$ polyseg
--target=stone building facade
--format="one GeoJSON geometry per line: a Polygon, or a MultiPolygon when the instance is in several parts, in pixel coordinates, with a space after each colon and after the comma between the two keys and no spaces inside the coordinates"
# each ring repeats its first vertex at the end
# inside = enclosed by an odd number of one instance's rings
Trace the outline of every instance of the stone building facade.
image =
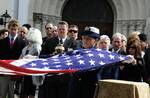
{"type": "MultiPolygon", "coordinates": [[[[92,1],[88,0],[82,0],[85,1],[84,3],[80,0],[80,2],[76,3],[74,3],[76,0],[5,0],[9,2],[8,9],[7,9],[11,14],[14,17],[18,19],[23,23],[21,24],[28,23],[29,23],[43,31],[44,29],[44,25],[49,21],[55,24],[57,24],[59,20],[61,20],[63,19],[64,9],[72,3],[71,2],[75,4],[72,6],[75,6],[81,8],[83,5],[83,9],[85,7],[85,3],[93,5],[92,4],[93,0],[92,1]]],[[[139,31],[148,35],[149,43],[150,41],[150,10],[150,0],[105,0],[112,11],[113,16],[112,19],[113,19],[112,24],[112,28],[113,28],[111,33],[119,32],[124,34],[128,36],[132,31],[139,31]]],[[[101,4],[101,1],[105,1],[103,0],[97,0],[97,5],[101,4]]],[[[99,8],[100,10],[101,6],[96,6],[98,10],[99,8]]],[[[87,8],[87,12],[91,9],[87,8]]],[[[96,13],[99,13],[97,9],[97,12],[95,9],[96,13]]],[[[92,9],[95,6],[91,6],[92,9]]],[[[3,5],[2,2],[0,5],[3,5]]],[[[81,10],[79,9],[78,9],[79,11],[81,10]]],[[[1,10],[0,13],[2,13],[1,10]]],[[[91,14],[90,11],[89,14],[91,14]]]]}

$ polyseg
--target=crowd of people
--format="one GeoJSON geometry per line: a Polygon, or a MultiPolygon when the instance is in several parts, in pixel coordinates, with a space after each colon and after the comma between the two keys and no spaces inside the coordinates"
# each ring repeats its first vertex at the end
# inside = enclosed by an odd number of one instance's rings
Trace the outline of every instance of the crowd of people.
{"type": "Polygon", "coordinates": [[[145,82],[150,83],[150,65],[149,67],[150,62],[149,58],[150,54],[150,49],[148,46],[147,37],[144,33],[136,31],[131,33],[128,37],[121,33],[114,33],[111,39],[108,35],[101,35],[99,28],[92,26],[87,26],[84,31],[80,32],[78,26],[73,24],[69,24],[65,21],[60,21],[56,27],[53,23],[46,23],[45,28],[46,36],[42,38],[42,34],[40,30],[31,26],[30,24],[25,24],[20,26],[18,20],[12,20],[8,23],[8,27],[0,30],[0,60],[17,59],[24,59],[32,57],[36,57],[45,58],[50,57],[54,55],[68,51],[73,51],[73,50],[82,48],[83,49],[97,48],[109,51],[128,56],[130,60],[126,60],[110,66],[106,66],[98,69],[87,71],[68,74],[48,74],[42,77],[24,76],[16,76],[6,75],[0,74],[0,98],[14,98],[14,94],[18,95],[19,98],[35,98],[35,93],[38,89],[38,98],[93,98],[95,90],[98,80],[105,79],[111,79],[131,81],[140,82],[145,82]],[[39,78],[41,79],[40,83],[36,83],[35,78],[39,78]]]}

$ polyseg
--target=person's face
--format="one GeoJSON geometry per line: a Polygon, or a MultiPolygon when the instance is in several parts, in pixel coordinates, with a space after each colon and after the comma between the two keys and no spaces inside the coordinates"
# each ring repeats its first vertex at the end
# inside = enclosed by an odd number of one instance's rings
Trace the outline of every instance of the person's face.
{"type": "Polygon", "coordinates": [[[65,38],[67,35],[68,30],[68,26],[66,25],[59,24],[58,27],[58,36],[61,38],[65,38]]]}
{"type": "Polygon", "coordinates": [[[95,44],[95,39],[92,38],[87,36],[82,36],[83,46],[84,48],[89,49],[87,48],[92,48],[95,44]]]}
{"type": "Polygon", "coordinates": [[[25,38],[26,38],[28,32],[27,28],[22,27],[19,29],[19,33],[20,37],[24,39],[25,38]]]}
{"type": "Polygon", "coordinates": [[[126,46],[126,41],[124,40],[122,40],[122,46],[126,46]]]}
{"type": "Polygon", "coordinates": [[[146,42],[142,41],[140,41],[141,43],[141,48],[143,51],[147,48],[148,44],[146,42]]]}
{"type": "Polygon", "coordinates": [[[119,49],[122,47],[122,40],[121,39],[116,37],[117,38],[113,38],[112,44],[114,48],[119,49]]]}
{"type": "Polygon", "coordinates": [[[8,36],[8,32],[4,32],[3,37],[4,38],[6,38],[8,36]]]}
{"type": "Polygon", "coordinates": [[[107,40],[102,39],[102,40],[99,41],[98,47],[101,49],[108,49],[109,47],[107,40]]]}
{"type": "Polygon", "coordinates": [[[47,24],[45,27],[45,31],[46,29],[47,36],[51,37],[52,36],[52,32],[53,26],[52,24],[47,24]]]}
{"type": "Polygon", "coordinates": [[[69,28],[68,32],[68,36],[74,40],[76,40],[78,37],[78,29],[76,27],[72,27],[70,28],[69,28]]]}
{"type": "Polygon", "coordinates": [[[136,51],[136,47],[134,46],[129,46],[128,51],[129,54],[131,55],[135,55],[136,51]]]}
{"type": "Polygon", "coordinates": [[[58,36],[57,27],[58,26],[54,26],[52,32],[54,37],[58,36]]]}
{"type": "Polygon", "coordinates": [[[12,27],[8,28],[9,32],[12,36],[14,36],[18,33],[18,29],[20,29],[16,26],[10,26],[12,27]]]}

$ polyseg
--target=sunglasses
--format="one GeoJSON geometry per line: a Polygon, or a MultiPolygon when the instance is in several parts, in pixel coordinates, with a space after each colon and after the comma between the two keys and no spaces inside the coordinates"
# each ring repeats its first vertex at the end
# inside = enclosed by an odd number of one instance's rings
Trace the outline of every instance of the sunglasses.
{"type": "Polygon", "coordinates": [[[129,46],[129,48],[135,49],[137,47],[133,46],[129,46]]]}
{"type": "Polygon", "coordinates": [[[75,30],[69,30],[69,32],[72,32],[77,33],[79,31],[75,30]]]}

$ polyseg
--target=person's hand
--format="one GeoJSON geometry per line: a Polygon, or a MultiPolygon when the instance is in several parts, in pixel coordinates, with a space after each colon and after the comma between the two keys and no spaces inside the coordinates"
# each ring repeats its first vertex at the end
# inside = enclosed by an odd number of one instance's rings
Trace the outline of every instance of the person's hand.
{"type": "Polygon", "coordinates": [[[39,57],[31,55],[27,55],[22,58],[24,59],[35,59],[39,57]]]}
{"type": "Polygon", "coordinates": [[[136,60],[133,55],[127,55],[128,59],[123,61],[122,63],[128,63],[126,64],[132,63],[134,65],[137,63],[136,60]]]}
{"type": "Polygon", "coordinates": [[[55,48],[55,53],[57,53],[55,54],[64,53],[65,49],[63,45],[62,44],[58,44],[55,48]]]}

